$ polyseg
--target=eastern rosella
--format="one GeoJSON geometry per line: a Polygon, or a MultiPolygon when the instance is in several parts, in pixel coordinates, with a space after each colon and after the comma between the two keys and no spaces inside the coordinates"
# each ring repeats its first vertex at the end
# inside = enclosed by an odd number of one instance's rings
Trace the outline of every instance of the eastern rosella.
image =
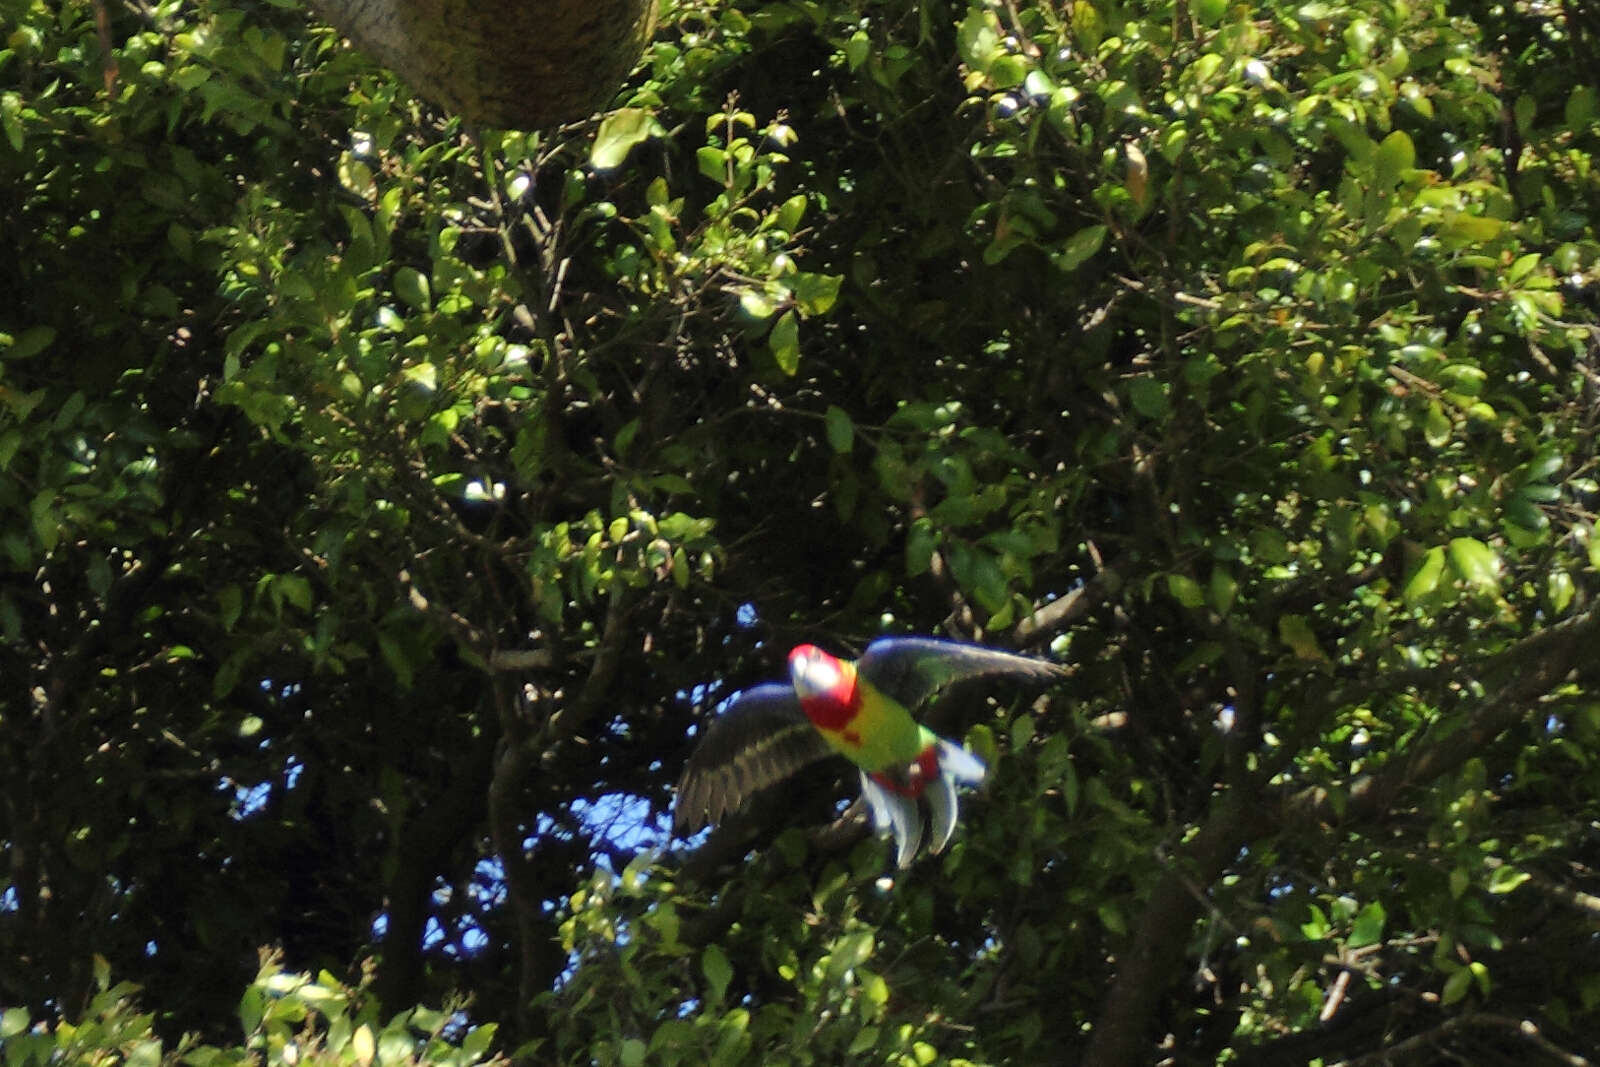
{"type": "Polygon", "coordinates": [[[789,656],[791,683],[768,683],[741,692],[709,727],[689,760],[677,788],[674,822],[679,833],[688,835],[738,809],[746,798],[830,754],[843,755],[859,768],[862,791],[879,832],[891,829],[897,844],[897,865],[907,867],[921,845],[925,826],[917,801],[926,796],[931,821],[932,853],[940,852],[952,836],[957,816],[956,784],[977,785],[986,771],[977,756],[917,723],[910,712],[947,685],[984,676],[1008,676],[1021,680],[1050,681],[1065,674],[1058,665],[981,647],[934,639],[886,638],[872,642],[857,662],[841,660],[808,643],[794,648],[789,656]]]}

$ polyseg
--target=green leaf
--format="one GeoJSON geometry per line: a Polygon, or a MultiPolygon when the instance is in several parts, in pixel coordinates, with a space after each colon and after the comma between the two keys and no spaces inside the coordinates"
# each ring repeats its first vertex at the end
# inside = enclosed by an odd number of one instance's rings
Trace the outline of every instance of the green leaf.
{"type": "Polygon", "coordinates": [[[13,151],[20,154],[24,146],[23,126],[21,121],[22,97],[14,91],[7,91],[0,95],[0,124],[13,151]]]}
{"type": "Polygon", "coordinates": [[[855,71],[866,61],[871,49],[871,39],[864,30],[857,30],[846,42],[843,50],[849,71],[855,71]]]}
{"type": "Polygon", "coordinates": [[[242,1029],[246,1036],[255,1035],[260,1027],[267,1007],[269,992],[263,984],[258,983],[247,987],[240,1001],[238,1012],[242,1029]]]}
{"type": "Polygon", "coordinates": [[[1206,603],[1206,595],[1199,583],[1190,577],[1176,573],[1167,575],[1167,584],[1170,595],[1184,607],[1192,609],[1203,607],[1206,603]]]}
{"type": "Polygon", "coordinates": [[[1522,94],[1516,100],[1513,106],[1513,116],[1516,128],[1522,136],[1527,137],[1532,133],[1534,121],[1537,113],[1538,102],[1532,95],[1522,94]]]}
{"type": "Polygon", "coordinates": [[[792,232],[799,226],[810,202],[805,194],[797,194],[787,199],[780,207],[774,217],[777,227],[787,232],[792,232]]]}
{"type": "Polygon", "coordinates": [[[1530,482],[1542,482],[1547,481],[1559,472],[1566,462],[1561,452],[1553,447],[1545,447],[1527,465],[1526,476],[1530,482]]]}
{"type": "Polygon", "coordinates": [[[243,594],[240,586],[230,584],[219,589],[217,593],[220,621],[224,630],[231,632],[241,615],[243,606],[243,594]]]}
{"type": "Polygon", "coordinates": [[[987,71],[990,62],[999,48],[999,36],[994,27],[995,16],[980,4],[969,7],[967,16],[958,26],[958,36],[957,43],[963,60],[976,71],[987,71]]]}
{"type": "Polygon", "coordinates": [[[707,145],[696,150],[697,169],[701,175],[720,184],[728,181],[727,164],[728,154],[723,148],[707,145]]]}
{"type": "Polygon", "coordinates": [[[1531,252],[1518,257],[1512,264],[1506,274],[1506,279],[1509,284],[1516,284],[1528,276],[1540,263],[1543,257],[1541,253],[1531,252]]]}
{"type": "Polygon", "coordinates": [[[1439,226],[1439,236],[1450,250],[1459,250],[1487,243],[1499,236],[1506,224],[1500,219],[1483,215],[1460,212],[1446,218],[1439,226]]]}
{"type": "Polygon", "coordinates": [[[732,977],[732,967],[723,951],[715,944],[709,944],[703,951],[701,957],[701,968],[709,986],[707,998],[713,1002],[722,1002],[732,977]]]}
{"type": "Polygon", "coordinates": [[[1424,437],[1433,448],[1441,448],[1448,444],[1454,432],[1454,425],[1444,412],[1441,404],[1436,400],[1430,402],[1424,421],[1424,437]]]}
{"type": "Polygon", "coordinates": [[[0,1040],[12,1037],[28,1029],[31,1024],[31,1016],[27,1009],[19,1007],[13,1007],[4,1010],[0,1015],[0,1040]]]}
{"type": "Polygon", "coordinates": [[[35,536],[47,551],[52,551],[59,542],[62,532],[62,527],[59,514],[56,508],[57,500],[55,493],[49,489],[44,489],[34,496],[29,507],[35,536]]]}
{"type": "Polygon", "coordinates": [[[842,980],[845,974],[859,967],[871,958],[876,943],[873,931],[866,929],[857,929],[839,939],[833,952],[829,970],[835,981],[842,980]]]}
{"type": "Polygon", "coordinates": [[[1036,722],[1032,716],[1024,714],[1017,717],[1012,723],[1010,730],[1010,743],[1012,750],[1019,751],[1025,748],[1036,734],[1036,722]]]}
{"type": "Polygon", "coordinates": [[[279,575],[274,584],[274,592],[302,611],[311,611],[313,596],[309,581],[300,574],[279,575]]]}
{"type": "Polygon", "coordinates": [[[1525,871],[1506,865],[1502,865],[1494,870],[1490,876],[1488,888],[1489,892],[1495,894],[1509,894],[1531,879],[1531,875],[1525,871]]]}
{"type": "Polygon", "coordinates": [[[906,544],[906,565],[908,577],[915,577],[929,571],[932,564],[933,554],[938,546],[938,536],[930,521],[925,518],[919,518],[913,522],[907,533],[906,544]]]}
{"type": "Polygon", "coordinates": [[[1400,88],[1401,99],[1419,114],[1425,118],[1432,118],[1434,114],[1434,105],[1423,89],[1416,81],[1408,79],[1400,88]]]}
{"type": "Polygon", "coordinates": [[[411,658],[403,644],[392,633],[380,632],[378,636],[379,650],[385,662],[394,674],[402,689],[409,689],[413,681],[414,670],[411,658]]]}
{"type": "Polygon", "coordinates": [[[1593,86],[1586,84],[1579,84],[1572,90],[1565,105],[1564,120],[1566,129],[1574,134],[1589,127],[1596,116],[1596,91],[1593,86]]]}
{"type": "Polygon", "coordinates": [[[212,695],[217,699],[224,697],[237,685],[249,657],[248,649],[239,649],[227,657],[218,668],[213,678],[212,695]]]}
{"type": "Polygon", "coordinates": [[[161,1042],[151,1039],[146,1039],[136,1043],[123,1061],[123,1067],[159,1067],[162,1061],[161,1048],[161,1042]]]}
{"type": "Polygon", "coordinates": [[[1103,245],[1109,229],[1106,225],[1096,224],[1078,231],[1065,241],[1059,250],[1052,254],[1051,261],[1056,268],[1065,271],[1073,271],[1098,252],[1103,245]]]}
{"type": "Polygon", "coordinates": [[[612,169],[622,164],[631,150],[637,145],[663,132],[653,113],[643,108],[622,108],[610,113],[602,120],[590,153],[590,164],[597,170],[612,169]]]}
{"type": "Polygon", "coordinates": [[[490,1022],[473,1027],[462,1041],[460,1050],[469,1063],[482,1059],[492,1042],[499,1024],[490,1022]]]}
{"type": "Polygon", "coordinates": [[[801,313],[806,316],[822,315],[829,311],[836,302],[843,276],[803,272],[784,279],[789,284],[801,313]]]}
{"type": "Polygon", "coordinates": [[[637,1038],[627,1038],[622,1042],[619,1054],[619,1061],[622,1067],[641,1067],[645,1062],[649,1051],[645,1042],[637,1038]]]}
{"type": "Polygon", "coordinates": [[[1479,988],[1480,993],[1485,997],[1489,997],[1491,990],[1490,975],[1486,964],[1478,960],[1473,960],[1468,965],[1468,969],[1479,988]]]}
{"type": "Polygon", "coordinates": [[[1450,562],[1459,577],[1475,590],[1488,593],[1498,593],[1500,585],[1500,562],[1498,556],[1486,545],[1476,539],[1468,537],[1457,537],[1449,543],[1450,562]]]}
{"type": "Polygon", "coordinates": [[[841,454],[850,452],[853,446],[854,428],[850,416],[841,408],[835,405],[829,405],[824,415],[825,429],[828,442],[833,451],[841,454]]]}
{"type": "Polygon", "coordinates": [[[405,379],[430,393],[436,392],[438,384],[438,374],[437,367],[432,362],[423,362],[408,367],[402,372],[405,379]]]}
{"type": "Polygon", "coordinates": [[[779,368],[787,375],[792,376],[797,373],[799,361],[799,338],[798,319],[795,311],[791,309],[781,315],[770,332],[768,342],[770,349],[779,368]]]}
{"type": "Polygon", "coordinates": [[[1559,568],[1551,571],[1546,580],[1546,599],[1554,615],[1563,615],[1573,601],[1576,591],[1575,583],[1570,573],[1564,569],[1559,568]]]}
{"type": "Polygon", "coordinates": [[[756,289],[745,289],[740,294],[739,299],[741,310],[753,319],[764,320],[772,315],[777,310],[777,301],[774,296],[762,290],[756,289]]]}
{"type": "Polygon", "coordinates": [[[1280,639],[1288,646],[1298,658],[1318,662],[1327,662],[1327,656],[1322,650],[1306,618],[1298,614],[1285,614],[1278,618],[1278,631],[1280,639]]]}
{"type": "Polygon", "coordinates": [[[0,359],[9,360],[21,360],[29,358],[43,351],[52,344],[57,334],[55,327],[47,325],[36,325],[22,331],[12,339],[0,333],[0,344],[10,340],[9,347],[0,348],[0,359]]]}
{"type": "Polygon", "coordinates": [[[1427,551],[1416,569],[1409,578],[1403,590],[1403,598],[1408,605],[1414,605],[1435,593],[1444,572],[1446,558],[1444,548],[1435,546],[1427,551]]]}
{"type": "Polygon", "coordinates": [[[401,267],[394,275],[394,291],[399,298],[414,309],[421,311],[429,310],[431,299],[428,278],[418,270],[411,267],[401,267]]]}
{"type": "Polygon", "coordinates": [[[1140,414],[1153,419],[1164,418],[1170,411],[1167,383],[1151,376],[1141,376],[1132,379],[1129,384],[1129,396],[1133,407],[1140,414]]]}
{"type": "Polygon", "coordinates": [[[1356,918],[1347,942],[1347,947],[1354,948],[1375,944],[1381,939],[1386,918],[1386,913],[1381,903],[1374,901],[1363,908],[1356,918]]]}
{"type": "Polygon", "coordinates": [[[1441,1002],[1447,1006],[1460,1001],[1465,997],[1471,986],[1473,978],[1472,972],[1467,967],[1460,967],[1445,981],[1441,995],[1441,1002]]]}
{"type": "Polygon", "coordinates": [[[871,1049],[877,1044],[880,1032],[879,1028],[875,1026],[866,1026],[857,1031],[846,1051],[849,1057],[857,1057],[871,1049]]]}
{"type": "Polygon", "coordinates": [[[1404,172],[1413,168],[1415,161],[1415,148],[1409,136],[1401,130],[1394,130],[1378,145],[1373,161],[1375,175],[1374,182],[1379,188],[1388,189],[1399,183],[1404,172]]]}
{"type": "Polygon", "coordinates": [[[1226,616],[1230,611],[1238,593],[1238,583],[1229,570],[1221,566],[1213,568],[1209,583],[1209,602],[1219,615],[1226,616]]]}

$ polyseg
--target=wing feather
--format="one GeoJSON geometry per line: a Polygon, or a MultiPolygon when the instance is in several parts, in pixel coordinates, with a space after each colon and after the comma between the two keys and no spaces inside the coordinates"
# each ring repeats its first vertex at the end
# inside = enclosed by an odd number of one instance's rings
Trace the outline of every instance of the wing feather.
{"type": "Polygon", "coordinates": [[[928,638],[880,638],[869,645],[857,664],[857,671],[879,689],[912,711],[945,687],[958,682],[981,677],[1006,677],[1025,682],[1047,683],[1066,677],[1064,668],[1049,662],[981,646],[928,638]]]}
{"type": "Polygon", "coordinates": [[[726,710],[706,727],[705,734],[689,758],[678,784],[674,807],[674,824],[678,834],[689,835],[739,809],[750,796],[795,774],[799,769],[833,753],[801,709],[791,684],[771,683],[745,690],[734,698],[726,710]]]}

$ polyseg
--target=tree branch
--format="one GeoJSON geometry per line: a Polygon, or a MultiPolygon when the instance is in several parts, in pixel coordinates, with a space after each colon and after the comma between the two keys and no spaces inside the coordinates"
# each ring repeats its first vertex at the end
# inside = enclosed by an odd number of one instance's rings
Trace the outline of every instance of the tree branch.
{"type": "Polygon", "coordinates": [[[1528,707],[1568,674],[1590,650],[1596,630],[1600,630],[1600,616],[1592,609],[1524,639],[1488,662],[1489,671],[1501,665],[1515,671],[1514,678],[1486,700],[1468,719],[1466,726],[1438,740],[1397,756],[1380,770],[1355,780],[1341,811],[1335,804],[1333,793],[1321,786],[1311,787],[1292,795],[1284,806],[1283,821],[1286,825],[1311,823],[1352,823],[1369,821],[1386,815],[1401,791],[1435,779],[1454,770],[1523,717],[1528,707]]]}
{"type": "Polygon", "coordinates": [[[1600,896],[1595,895],[1571,888],[1546,878],[1534,872],[1529,872],[1530,884],[1538,891],[1555,900],[1570,907],[1584,912],[1594,918],[1600,918],[1600,896]]]}
{"type": "Polygon", "coordinates": [[[491,672],[508,672],[532,670],[551,666],[554,659],[549,649],[496,649],[487,634],[459,614],[429,600],[416,586],[407,570],[401,570],[398,576],[412,606],[435,621],[465,649],[485,663],[491,672]]]}
{"type": "Polygon", "coordinates": [[[1489,1013],[1471,1013],[1448,1018],[1434,1028],[1372,1053],[1339,1063],[1333,1067],[1376,1067],[1393,1063],[1396,1057],[1426,1049],[1452,1037],[1456,1032],[1472,1029],[1490,1029],[1517,1036],[1548,1056],[1569,1067],[1594,1067],[1591,1060],[1561,1048],[1544,1036],[1532,1021],[1489,1013]]]}
{"type": "Polygon", "coordinates": [[[1022,649],[1042,643],[1083,617],[1103,603],[1120,588],[1122,581],[1120,574],[1113,568],[1104,568],[1078,587],[1040,607],[1017,623],[1012,638],[1015,647],[1022,649]]]}
{"type": "Polygon", "coordinates": [[[1379,771],[1355,781],[1342,807],[1326,787],[1310,787],[1289,795],[1275,811],[1249,789],[1230,788],[1214,800],[1209,817],[1179,853],[1150,896],[1094,1028],[1084,1062],[1109,1067],[1147,1062],[1150,1054],[1148,1026],[1202,906],[1188,884],[1211,885],[1247,844],[1272,833],[1311,825],[1374,822],[1387,816],[1400,793],[1451,772],[1525,715],[1529,707],[1565,677],[1591,650],[1600,618],[1593,609],[1536,633],[1483,662],[1486,674],[1505,667],[1514,676],[1469,716],[1466,727],[1396,758],[1379,771]]]}
{"type": "Polygon", "coordinates": [[[528,1029],[527,1009],[537,991],[533,986],[538,972],[538,932],[535,920],[539,913],[539,903],[528,891],[532,873],[522,842],[523,837],[517,800],[530,760],[527,726],[521,715],[518,699],[497,690],[498,717],[501,727],[501,737],[494,756],[494,766],[487,797],[491,833],[496,851],[502,860],[511,908],[517,928],[516,944],[519,952],[517,1022],[523,1033],[528,1029]]]}
{"type": "Polygon", "coordinates": [[[1148,1063],[1153,1050],[1147,1039],[1149,1021],[1159,1000],[1165,995],[1174,962],[1182,956],[1189,932],[1201,911],[1201,898],[1191,891],[1191,885],[1209,886],[1248,843],[1268,830],[1263,808],[1241,790],[1227,790],[1213,802],[1211,814],[1197,834],[1185,844],[1153,890],[1137,925],[1133,943],[1120,959],[1116,977],[1095,1024],[1083,1063],[1105,1066],[1148,1063]]]}

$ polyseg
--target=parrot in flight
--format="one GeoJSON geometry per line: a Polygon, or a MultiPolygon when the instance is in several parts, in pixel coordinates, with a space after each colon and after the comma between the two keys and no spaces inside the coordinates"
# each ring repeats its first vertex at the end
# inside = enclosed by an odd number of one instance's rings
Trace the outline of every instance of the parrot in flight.
{"type": "Polygon", "coordinates": [[[982,677],[1001,676],[1025,682],[1048,682],[1066,676],[1059,665],[973,645],[927,638],[881,638],[871,643],[858,661],[841,660],[810,644],[797,645],[789,655],[790,683],[767,683],[740,692],[710,725],[689,759],[677,787],[674,823],[685,837],[737,810],[749,796],[794,774],[815,761],[837,753],[859,768],[862,792],[879,832],[891,830],[897,846],[897,867],[907,868],[921,846],[925,829],[919,801],[925,798],[930,817],[931,853],[941,852],[953,834],[958,811],[955,785],[979,785],[985,774],[985,764],[968,750],[938,736],[912,718],[911,712],[948,685],[982,677]]]}

